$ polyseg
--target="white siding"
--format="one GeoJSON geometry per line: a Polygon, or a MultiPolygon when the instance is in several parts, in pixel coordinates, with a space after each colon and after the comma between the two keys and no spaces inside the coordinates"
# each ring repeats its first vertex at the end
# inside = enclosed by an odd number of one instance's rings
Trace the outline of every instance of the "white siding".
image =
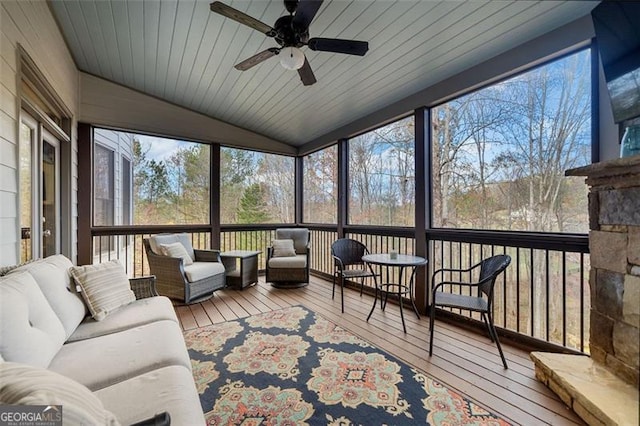
{"type": "MultiPolygon", "coordinates": [[[[0,211],[0,265],[9,265],[17,262],[19,251],[17,177],[16,159],[19,127],[19,111],[18,43],[25,49],[75,118],[78,110],[78,72],[69,51],[46,2],[42,1],[9,1],[3,0],[0,4],[0,177],[0,201],[3,205],[0,211]],[[13,203],[5,207],[5,203],[13,203]]],[[[73,156],[72,163],[72,228],[69,233],[73,236],[72,245],[72,253],[64,253],[76,259],[76,197],[75,193],[77,186],[77,144],[74,119],[72,137],[73,156]]]]}

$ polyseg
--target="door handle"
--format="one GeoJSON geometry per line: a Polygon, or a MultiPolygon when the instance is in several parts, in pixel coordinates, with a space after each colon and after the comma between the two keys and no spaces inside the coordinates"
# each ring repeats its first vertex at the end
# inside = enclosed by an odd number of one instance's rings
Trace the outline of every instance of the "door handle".
{"type": "Polygon", "coordinates": [[[47,229],[43,231],[42,235],[45,237],[50,237],[51,235],[51,230],[47,229]]]}

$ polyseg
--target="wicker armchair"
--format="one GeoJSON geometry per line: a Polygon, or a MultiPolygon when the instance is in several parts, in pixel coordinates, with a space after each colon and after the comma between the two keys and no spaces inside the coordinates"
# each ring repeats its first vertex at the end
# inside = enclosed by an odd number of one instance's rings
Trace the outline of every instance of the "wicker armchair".
{"type": "Polygon", "coordinates": [[[218,250],[194,250],[189,239],[186,234],[159,234],[143,240],[144,245],[151,273],[156,276],[156,283],[159,294],[188,303],[194,303],[211,297],[214,291],[223,288],[225,284],[225,269],[218,250]],[[175,242],[181,242],[189,255],[193,260],[193,264],[185,266],[182,258],[163,255],[160,250],[160,245],[175,242]]]}
{"type": "Polygon", "coordinates": [[[295,256],[285,257],[275,257],[273,246],[267,248],[266,273],[266,281],[271,283],[272,287],[283,288],[296,288],[308,285],[309,281],[310,253],[310,231],[305,228],[281,228],[275,230],[275,240],[282,240],[289,239],[293,241],[295,256]]]}
{"type": "Polygon", "coordinates": [[[152,275],[153,276],[148,276],[132,278],[129,278],[129,281],[131,289],[135,295],[136,300],[152,297],[159,296],[156,287],[155,280],[156,282],[156,277],[152,275]]]}

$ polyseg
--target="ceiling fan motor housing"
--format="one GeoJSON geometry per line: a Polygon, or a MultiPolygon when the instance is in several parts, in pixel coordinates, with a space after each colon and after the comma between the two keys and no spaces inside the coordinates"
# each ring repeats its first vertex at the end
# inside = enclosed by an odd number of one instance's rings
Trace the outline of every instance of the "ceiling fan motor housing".
{"type": "Polygon", "coordinates": [[[302,47],[308,42],[309,38],[308,28],[296,28],[293,19],[293,15],[287,15],[279,18],[275,23],[274,28],[276,32],[275,39],[278,44],[283,47],[302,47]]]}

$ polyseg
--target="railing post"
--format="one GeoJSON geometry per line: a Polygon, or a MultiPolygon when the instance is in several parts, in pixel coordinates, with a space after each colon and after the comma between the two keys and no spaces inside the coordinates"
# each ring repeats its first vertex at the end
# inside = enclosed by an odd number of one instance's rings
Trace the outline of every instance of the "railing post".
{"type": "Polygon", "coordinates": [[[211,144],[210,153],[210,204],[209,208],[210,220],[210,231],[211,239],[210,244],[212,249],[221,249],[220,202],[221,197],[220,192],[221,187],[220,184],[221,152],[220,144],[211,144]]]}
{"type": "Polygon", "coordinates": [[[348,144],[347,139],[340,139],[338,142],[338,169],[337,208],[337,238],[345,238],[345,228],[348,212],[348,163],[348,144]]]}
{"type": "MultiPolygon", "coordinates": [[[[431,181],[430,174],[429,149],[430,113],[428,109],[423,107],[415,110],[415,225],[414,229],[415,247],[415,255],[429,259],[426,232],[428,226],[429,210],[429,189],[431,181]]],[[[417,306],[423,313],[427,311],[428,303],[428,266],[418,268],[416,275],[415,298],[417,306]]]]}
{"type": "Polygon", "coordinates": [[[294,221],[297,225],[304,223],[303,212],[303,204],[304,198],[303,189],[304,167],[304,157],[299,156],[295,158],[295,170],[294,175],[295,189],[294,200],[295,210],[294,208],[295,214],[294,221]]]}
{"type": "Polygon", "coordinates": [[[78,123],[77,147],[78,151],[78,156],[77,203],[78,207],[77,218],[77,265],[87,265],[92,264],[92,249],[93,243],[91,230],[93,214],[92,213],[92,198],[93,166],[92,155],[93,149],[92,126],[85,123],[78,123]]]}

